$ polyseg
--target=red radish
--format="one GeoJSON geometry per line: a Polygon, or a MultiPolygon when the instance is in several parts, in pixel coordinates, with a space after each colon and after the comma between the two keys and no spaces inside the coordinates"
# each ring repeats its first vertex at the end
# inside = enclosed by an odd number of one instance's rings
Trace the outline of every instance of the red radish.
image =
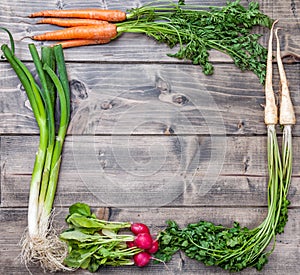
{"type": "Polygon", "coordinates": [[[136,246],[134,242],[135,241],[129,241],[127,242],[126,243],[128,248],[135,247],[136,246]]]}
{"type": "Polygon", "coordinates": [[[159,248],[159,245],[158,240],[153,240],[152,245],[147,251],[148,253],[153,254],[157,252],[159,248]]]}
{"type": "Polygon", "coordinates": [[[153,240],[150,234],[146,233],[141,233],[137,235],[134,241],[135,245],[139,248],[141,249],[145,249],[146,250],[151,248],[153,240]]]}
{"type": "Polygon", "coordinates": [[[133,223],[130,228],[132,233],[136,235],[140,234],[141,233],[146,233],[150,234],[150,231],[146,224],[140,223],[133,223]]]}
{"type": "Polygon", "coordinates": [[[141,252],[137,254],[133,257],[135,265],[139,267],[143,267],[147,265],[150,261],[151,259],[151,255],[149,253],[145,252],[141,252]]]}

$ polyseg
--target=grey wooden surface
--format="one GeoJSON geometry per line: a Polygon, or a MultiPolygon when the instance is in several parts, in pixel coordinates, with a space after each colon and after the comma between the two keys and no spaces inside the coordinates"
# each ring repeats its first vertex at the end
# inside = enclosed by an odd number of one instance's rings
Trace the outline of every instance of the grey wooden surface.
{"type": "MultiPolygon", "coordinates": [[[[66,50],[65,53],[72,94],[72,118],[65,144],[61,171],[55,205],[56,210],[55,225],[59,230],[65,227],[64,218],[70,205],[78,201],[88,203],[94,210],[103,209],[110,220],[146,222],[155,233],[164,228],[166,219],[176,219],[181,226],[203,219],[230,226],[234,221],[238,221],[244,226],[255,227],[265,218],[267,207],[266,189],[267,183],[266,130],[263,121],[263,109],[264,99],[263,88],[254,74],[247,72],[241,73],[224,54],[212,52],[211,57],[215,67],[215,75],[207,77],[202,74],[199,67],[166,56],[171,50],[141,35],[127,34],[107,45],[85,47],[66,50]]],[[[21,248],[17,245],[26,226],[29,184],[39,132],[24,91],[10,66],[3,59],[0,63],[0,200],[0,274],[44,274],[40,267],[30,266],[28,271],[17,259],[21,248]]],[[[27,36],[52,28],[35,24],[35,20],[27,17],[30,12],[43,9],[97,7],[127,10],[148,1],[36,1],[25,1],[5,0],[0,3],[0,26],[10,28],[16,40],[16,54],[33,70],[27,45],[32,42],[27,36]]],[[[299,196],[300,178],[299,140],[300,128],[297,124],[294,129],[294,162],[293,179],[289,197],[292,203],[289,209],[289,220],[284,234],[278,237],[276,249],[262,272],[250,268],[245,270],[241,274],[298,274],[300,255],[300,200],[299,196]]],[[[259,0],[262,10],[274,19],[279,19],[282,39],[281,44],[288,79],[298,119],[300,98],[300,45],[299,1],[289,0],[259,0]]],[[[100,269],[101,274],[228,274],[219,268],[209,267],[188,259],[182,254],[177,254],[168,265],[151,265],[142,269],[134,267],[100,269]]],[[[202,1],[185,1],[193,3],[224,5],[226,0],[202,1]]],[[[278,90],[278,72],[274,68],[274,88],[278,90]]],[[[267,42],[268,30],[261,30],[264,34],[262,44],[267,42]]],[[[1,44],[8,42],[4,33],[1,37],[1,44]]],[[[89,274],[85,271],[79,270],[74,274],[89,274]]]]}

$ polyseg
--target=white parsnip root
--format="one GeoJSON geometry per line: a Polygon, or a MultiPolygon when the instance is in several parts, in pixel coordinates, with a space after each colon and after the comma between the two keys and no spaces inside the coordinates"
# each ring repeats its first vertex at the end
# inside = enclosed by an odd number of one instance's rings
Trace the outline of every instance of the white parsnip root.
{"type": "Polygon", "coordinates": [[[266,101],[265,110],[265,124],[268,125],[276,125],[278,121],[278,114],[275,97],[274,93],[272,79],[273,81],[272,73],[273,75],[272,67],[273,69],[272,62],[273,58],[272,51],[273,33],[274,27],[278,20],[275,20],[273,24],[271,29],[270,34],[268,45],[267,67],[266,71],[265,92],[266,101]]]}
{"type": "Polygon", "coordinates": [[[280,79],[280,111],[280,124],[283,125],[293,125],[296,123],[296,119],[294,109],[292,102],[288,85],[288,83],[283,64],[281,57],[280,44],[279,38],[278,35],[278,27],[275,31],[276,40],[277,48],[276,54],[279,73],[280,79]]]}
{"type": "Polygon", "coordinates": [[[276,51],[276,55],[279,73],[280,79],[280,114],[279,121],[283,128],[282,154],[283,174],[285,186],[284,187],[284,193],[287,194],[290,186],[292,173],[292,161],[293,157],[292,150],[292,127],[296,122],[296,118],[294,108],[292,102],[287,79],[283,64],[281,57],[280,45],[280,41],[278,35],[278,27],[275,31],[277,49],[276,51]]]}

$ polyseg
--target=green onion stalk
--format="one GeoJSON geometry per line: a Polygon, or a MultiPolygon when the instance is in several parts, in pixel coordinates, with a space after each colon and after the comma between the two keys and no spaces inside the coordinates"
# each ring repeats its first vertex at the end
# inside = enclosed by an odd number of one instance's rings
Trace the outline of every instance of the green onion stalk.
{"type": "Polygon", "coordinates": [[[4,56],[13,68],[24,88],[31,105],[40,133],[38,150],[36,154],[30,185],[30,189],[28,207],[28,228],[25,235],[22,240],[22,248],[21,259],[26,265],[32,262],[39,262],[44,269],[49,271],[66,270],[70,270],[63,265],[63,260],[67,254],[67,246],[58,238],[52,225],[52,218],[53,206],[61,161],[62,150],[70,118],[70,94],[62,47],[58,45],[52,48],[48,47],[42,47],[42,57],[40,57],[34,44],[29,44],[29,48],[39,79],[39,83],[34,77],[27,67],[17,58],[14,52],[14,42],[10,33],[7,29],[1,28],[9,34],[11,47],[5,44],[1,46],[4,56]],[[55,110],[56,94],[58,95],[60,115],[59,127],[56,135],[55,128],[55,110]]]}

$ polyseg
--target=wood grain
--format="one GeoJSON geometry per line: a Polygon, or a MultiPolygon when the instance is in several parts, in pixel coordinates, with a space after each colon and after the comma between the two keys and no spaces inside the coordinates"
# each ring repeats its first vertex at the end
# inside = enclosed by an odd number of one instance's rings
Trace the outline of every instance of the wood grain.
{"type": "MultiPolygon", "coordinates": [[[[240,206],[266,206],[267,179],[266,138],[258,136],[254,137],[228,137],[142,136],[73,136],[66,139],[63,155],[57,199],[57,204],[67,206],[77,201],[85,201],[91,205],[140,206],[161,206],[166,204],[175,206],[190,205],[240,206]],[[211,147],[211,139],[215,139],[214,151],[211,147]],[[219,149],[216,144],[220,145],[219,149]]],[[[24,136],[22,137],[1,137],[1,157],[2,179],[1,202],[4,207],[21,206],[26,206],[29,189],[30,178],[39,137],[24,136]]],[[[299,156],[295,153],[293,180],[290,192],[290,198],[294,206],[299,206],[300,200],[299,196],[300,182],[299,156]]],[[[294,138],[294,149],[297,153],[300,142],[299,138],[294,138]]]]}
{"type": "MultiPolygon", "coordinates": [[[[203,75],[200,68],[187,61],[174,59],[165,55],[177,51],[142,35],[127,33],[108,44],[69,49],[65,51],[72,96],[72,118],[64,148],[61,170],[55,204],[55,226],[59,231],[66,227],[64,219],[71,204],[80,201],[90,204],[99,215],[114,221],[134,221],[148,223],[154,233],[165,227],[165,220],[174,219],[182,226],[202,219],[231,226],[234,221],[239,221],[242,226],[255,227],[265,218],[267,210],[267,181],[266,128],[263,122],[263,112],[264,98],[263,87],[253,73],[239,71],[227,56],[214,50],[209,55],[215,67],[215,75],[207,77],[203,75]]],[[[5,60],[0,61],[0,274],[45,274],[39,267],[33,266],[27,268],[20,263],[18,244],[26,226],[29,186],[35,154],[37,148],[39,131],[24,90],[15,74],[5,60]]],[[[34,68],[28,48],[32,35],[58,28],[53,26],[36,24],[37,18],[28,18],[29,13],[46,9],[97,8],[126,10],[151,2],[147,0],[87,0],[51,0],[47,1],[3,0],[0,4],[0,26],[9,28],[16,41],[16,54],[34,73],[34,68]]],[[[298,274],[300,254],[300,196],[299,148],[300,128],[298,123],[293,130],[294,158],[293,176],[289,197],[292,203],[289,209],[289,220],[284,233],[278,237],[276,248],[267,266],[260,272],[250,268],[240,273],[244,275],[273,274],[298,274]]],[[[299,2],[292,0],[258,0],[262,11],[274,19],[279,19],[282,54],[298,121],[300,112],[300,33],[299,2]]],[[[206,267],[187,258],[179,252],[168,265],[152,265],[142,269],[133,267],[100,269],[102,274],[229,274],[218,268],[206,267]]],[[[223,6],[227,0],[203,0],[200,4],[223,6]]],[[[262,44],[267,45],[269,29],[259,28],[262,44]]],[[[279,82],[277,69],[274,62],[274,88],[278,98],[279,82]]],[[[8,43],[8,39],[3,32],[0,43],[8,43]]],[[[199,4],[198,0],[186,0],[186,4],[199,4]]],[[[86,271],[78,270],[73,274],[91,274],[86,271]]],[[[248,5],[249,0],[242,0],[240,4],[248,5]]],[[[50,44],[38,42],[37,47],[50,44]]],[[[282,133],[278,127],[279,141],[282,133]]]]}
{"type": "MultiPolygon", "coordinates": [[[[72,95],[72,118],[68,134],[164,134],[168,130],[176,134],[201,134],[260,135],[266,133],[266,128],[263,122],[263,111],[264,97],[263,88],[254,74],[241,72],[232,65],[217,65],[214,76],[206,77],[196,67],[184,65],[149,65],[85,64],[73,63],[68,65],[68,70],[72,95]]],[[[0,98],[0,130],[2,134],[38,134],[39,131],[25,93],[20,85],[19,81],[7,64],[0,64],[0,81],[1,85],[0,98]]],[[[300,64],[286,65],[287,74],[298,120],[300,101],[299,76],[300,64]]],[[[278,92],[278,74],[274,69],[274,90],[278,92]]],[[[295,136],[300,134],[300,127],[296,125],[294,131],[295,136]]],[[[29,68],[34,71],[30,63],[29,68]]]]}

